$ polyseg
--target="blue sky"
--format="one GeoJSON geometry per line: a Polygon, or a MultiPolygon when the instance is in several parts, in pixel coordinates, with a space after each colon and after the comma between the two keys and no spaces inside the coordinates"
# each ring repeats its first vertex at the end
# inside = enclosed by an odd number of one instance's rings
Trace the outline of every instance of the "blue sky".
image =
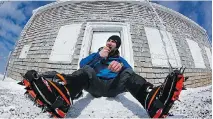
{"type": "MultiPolygon", "coordinates": [[[[51,3],[50,1],[26,1],[22,2],[18,1],[13,1],[11,2],[0,2],[0,73],[3,74],[7,60],[7,57],[10,51],[14,50],[15,43],[19,38],[21,32],[27,22],[31,16],[32,15],[32,11],[40,6],[51,3]]],[[[157,3],[172,9],[186,16],[194,21],[204,28],[205,29],[206,29],[211,42],[212,36],[212,2],[210,1],[192,1],[188,2],[184,1],[170,1],[172,2],[165,1],[155,2],[157,1],[154,2],[157,3]]]]}

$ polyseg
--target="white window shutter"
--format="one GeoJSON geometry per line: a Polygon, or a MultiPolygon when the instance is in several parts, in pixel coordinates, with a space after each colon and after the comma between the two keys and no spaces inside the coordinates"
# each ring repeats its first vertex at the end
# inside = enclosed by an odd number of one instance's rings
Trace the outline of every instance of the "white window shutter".
{"type": "Polygon", "coordinates": [[[212,57],[211,52],[209,48],[205,47],[205,50],[210,64],[211,69],[212,67],[212,57]]]}
{"type": "Polygon", "coordinates": [[[145,30],[148,41],[149,46],[151,55],[152,61],[153,66],[160,67],[169,67],[167,59],[167,57],[166,53],[167,53],[170,62],[173,67],[179,67],[181,66],[181,62],[176,46],[173,38],[172,37],[171,33],[161,30],[159,30],[155,28],[145,27],[145,30]],[[165,47],[163,43],[163,42],[165,42],[165,47]],[[166,50],[166,52],[164,51],[166,50]]]}
{"type": "Polygon", "coordinates": [[[186,39],[187,42],[189,46],[190,50],[191,53],[195,64],[195,68],[205,68],[205,66],[204,61],[202,56],[200,47],[197,45],[199,44],[194,41],[189,39],[186,39]]]}
{"type": "Polygon", "coordinates": [[[73,52],[74,54],[75,47],[81,27],[81,24],[72,24],[70,25],[66,25],[61,27],[56,38],[51,54],[49,58],[50,61],[57,62],[57,61],[62,62],[71,62],[73,57],[73,52]]]}

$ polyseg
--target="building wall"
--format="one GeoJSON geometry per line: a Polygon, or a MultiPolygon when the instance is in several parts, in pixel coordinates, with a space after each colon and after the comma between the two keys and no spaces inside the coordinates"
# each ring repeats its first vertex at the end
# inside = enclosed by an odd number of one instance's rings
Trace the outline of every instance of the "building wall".
{"type": "MultiPolygon", "coordinates": [[[[144,27],[157,27],[161,29],[159,21],[157,17],[152,11],[151,7],[146,2],[123,2],[125,1],[115,2],[110,1],[102,2],[69,2],[53,3],[42,8],[36,10],[34,14],[29,21],[22,32],[20,39],[17,43],[14,51],[11,57],[8,68],[8,76],[21,81],[21,77],[19,73],[24,73],[28,70],[33,69],[42,72],[54,70],[65,73],[71,73],[78,68],[78,62],[80,54],[81,46],[87,22],[113,22],[130,23],[130,30],[133,48],[134,68],[135,72],[147,79],[148,81],[157,85],[161,82],[163,82],[169,71],[169,68],[157,67],[152,66],[150,50],[144,27]],[[60,27],[66,25],[72,24],[74,23],[82,23],[82,25],[74,53],[73,59],[71,63],[53,63],[49,62],[49,57],[60,27]],[[19,58],[20,53],[24,45],[31,43],[30,49],[26,58],[22,59],[19,58]]],[[[154,4],[153,5],[156,9],[158,14],[166,24],[166,30],[172,34],[183,66],[187,67],[185,75],[190,77],[186,83],[187,87],[194,87],[208,85],[211,83],[211,70],[207,55],[203,46],[205,46],[211,49],[210,43],[209,43],[205,32],[202,28],[180,15],[164,7],[154,4]],[[195,66],[190,51],[188,44],[187,46],[186,37],[197,42],[202,50],[202,54],[206,68],[205,69],[195,68],[195,66]]]]}

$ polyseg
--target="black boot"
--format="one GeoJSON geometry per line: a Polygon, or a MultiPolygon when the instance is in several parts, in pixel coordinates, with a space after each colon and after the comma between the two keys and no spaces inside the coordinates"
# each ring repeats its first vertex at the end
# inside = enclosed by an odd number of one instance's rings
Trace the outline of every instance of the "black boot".
{"type": "Polygon", "coordinates": [[[184,77],[183,76],[180,72],[176,71],[175,71],[170,74],[167,77],[163,84],[159,86],[155,87],[153,87],[153,85],[145,80],[144,78],[136,74],[135,73],[131,75],[126,82],[125,85],[128,91],[140,102],[151,118],[165,118],[168,114],[168,113],[174,102],[174,101],[178,100],[179,96],[183,86],[184,77]]]}
{"type": "Polygon", "coordinates": [[[77,99],[80,95],[81,97],[82,91],[83,89],[88,87],[89,83],[89,78],[88,74],[83,67],[82,69],[80,69],[76,71],[71,74],[66,74],[68,75],[62,74],[57,73],[59,72],[54,71],[46,72],[42,74],[46,79],[51,80],[54,82],[55,82],[65,85],[69,91],[70,95],[72,99],[72,100],[77,99]]]}
{"type": "Polygon", "coordinates": [[[51,116],[62,118],[64,118],[69,109],[72,104],[72,100],[69,92],[65,85],[55,82],[51,80],[47,80],[44,76],[40,75],[34,70],[30,70],[22,77],[24,78],[21,82],[17,83],[23,85],[27,88],[24,88],[27,90],[25,94],[26,94],[34,101],[36,105],[42,108],[42,111],[47,112],[48,112],[52,115],[51,116]]]}
{"type": "Polygon", "coordinates": [[[141,103],[144,108],[148,113],[150,117],[154,117],[154,116],[158,110],[163,108],[164,106],[162,102],[161,102],[157,99],[152,99],[153,96],[156,91],[157,88],[153,88],[153,85],[145,80],[144,78],[134,73],[130,78],[128,78],[127,82],[125,84],[126,87],[129,92],[141,103]],[[150,103],[151,102],[153,103],[150,103]]]}
{"type": "Polygon", "coordinates": [[[78,98],[82,93],[83,88],[87,87],[88,85],[88,78],[89,78],[86,72],[82,69],[80,69],[69,75],[61,74],[54,71],[52,72],[46,72],[40,75],[34,70],[29,70],[23,77],[24,79],[18,84],[24,85],[26,90],[27,90],[26,94],[29,94],[30,98],[32,98],[39,107],[42,107],[43,110],[49,112],[52,116],[57,117],[64,118],[69,109],[72,104],[74,99],[78,98]]]}

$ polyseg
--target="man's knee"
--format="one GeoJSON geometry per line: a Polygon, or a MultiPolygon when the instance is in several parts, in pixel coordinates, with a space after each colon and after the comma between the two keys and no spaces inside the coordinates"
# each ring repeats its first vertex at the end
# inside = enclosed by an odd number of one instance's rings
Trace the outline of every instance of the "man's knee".
{"type": "Polygon", "coordinates": [[[132,75],[136,73],[130,68],[127,68],[121,72],[120,73],[120,78],[128,78],[132,76],[132,75]]]}
{"type": "Polygon", "coordinates": [[[87,77],[91,79],[93,77],[91,76],[95,74],[95,73],[94,69],[87,65],[75,71],[70,75],[75,76],[83,76],[87,77]]]}
{"type": "Polygon", "coordinates": [[[88,82],[89,79],[94,78],[91,76],[91,72],[94,72],[92,71],[93,69],[91,67],[87,66],[84,67],[79,69],[75,71],[71,74],[66,75],[66,77],[65,77],[68,82],[74,82],[74,81],[83,83],[84,82],[88,82]]]}
{"type": "Polygon", "coordinates": [[[128,79],[132,77],[135,73],[132,69],[128,68],[126,69],[119,73],[119,74],[113,82],[113,84],[112,82],[113,87],[118,86],[119,87],[123,87],[123,86],[128,79]]]}
{"type": "Polygon", "coordinates": [[[94,69],[88,65],[85,65],[85,66],[79,69],[80,70],[81,70],[88,75],[89,79],[92,79],[95,75],[96,77],[96,73],[94,69]]]}
{"type": "Polygon", "coordinates": [[[147,82],[143,77],[135,73],[132,69],[128,68],[129,69],[126,69],[120,73],[120,79],[121,81],[127,83],[125,82],[129,82],[127,80],[131,81],[132,83],[132,81],[138,84],[141,84],[142,85],[147,82]]]}

